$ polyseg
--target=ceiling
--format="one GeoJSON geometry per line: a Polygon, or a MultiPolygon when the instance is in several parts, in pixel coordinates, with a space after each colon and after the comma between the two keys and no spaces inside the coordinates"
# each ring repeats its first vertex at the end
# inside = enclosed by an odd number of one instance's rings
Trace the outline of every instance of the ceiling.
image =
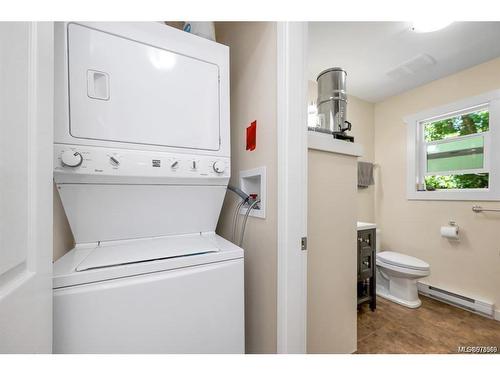
{"type": "Polygon", "coordinates": [[[417,33],[410,30],[410,23],[406,22],[309,22],[309,54],[308,71],[309,79],[316,80],[318,73],[327,68],[338,66],[347,71],[347,93],[371,102],[378,102],[386,98],[486,61],[500,56],[500,22],[455,22],[441,30],[428,33],[417,33]]]}

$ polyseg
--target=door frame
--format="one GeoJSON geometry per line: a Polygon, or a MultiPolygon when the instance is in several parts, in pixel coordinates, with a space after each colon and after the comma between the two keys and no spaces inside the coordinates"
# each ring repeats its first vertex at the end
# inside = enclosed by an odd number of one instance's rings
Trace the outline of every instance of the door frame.
{"type": "Polygon", "coordinates": [[[277,314],[277,353],[306,353],[307,305],[307,241],[306,249],[302,250],[301,239],[307,236],[307,80],[307,59],[308,22],[277,22],[277,104],[278,194],[277,211],[278,227],[277,314]]]}

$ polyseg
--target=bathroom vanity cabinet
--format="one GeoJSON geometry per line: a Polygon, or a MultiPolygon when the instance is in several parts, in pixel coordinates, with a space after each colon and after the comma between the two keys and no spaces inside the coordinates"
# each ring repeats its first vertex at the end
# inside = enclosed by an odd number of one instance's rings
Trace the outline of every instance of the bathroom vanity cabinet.
{"type": "Polygon", "coordinates": [[[357,298],[358,308],[364,303],[369,303],[370,309],[373,311],[376,307],[376,261],[376,229],[366,229],[364,230],[358,230],[357,235],[357,298]]]}

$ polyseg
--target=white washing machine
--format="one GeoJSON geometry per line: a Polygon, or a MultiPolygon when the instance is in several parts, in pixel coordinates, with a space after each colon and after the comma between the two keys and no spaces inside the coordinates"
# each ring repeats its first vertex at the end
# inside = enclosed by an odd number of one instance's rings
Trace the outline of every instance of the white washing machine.
{"type": "Polygon", "coordinates": [[[230,175],[229,112],[229,56],[227,47],[157,23],[57,23],[55,27],[56,49],[54,179],[77,246],[54,263],[54,353],[244,353],[244,338],[243,250],[214,234],[230,175]]]}

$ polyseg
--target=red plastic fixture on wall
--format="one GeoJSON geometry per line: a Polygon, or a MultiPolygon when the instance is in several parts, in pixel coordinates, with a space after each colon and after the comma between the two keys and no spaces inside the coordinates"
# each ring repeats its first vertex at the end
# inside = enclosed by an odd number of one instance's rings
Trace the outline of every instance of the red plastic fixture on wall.
{"type": "Polygon", "coordinates": [[[257,122],[256,120],[251,123],[251,125],[246,128],[246,150],[251,151],[255,150],[256,146],[256,136],[257,122]]]}

